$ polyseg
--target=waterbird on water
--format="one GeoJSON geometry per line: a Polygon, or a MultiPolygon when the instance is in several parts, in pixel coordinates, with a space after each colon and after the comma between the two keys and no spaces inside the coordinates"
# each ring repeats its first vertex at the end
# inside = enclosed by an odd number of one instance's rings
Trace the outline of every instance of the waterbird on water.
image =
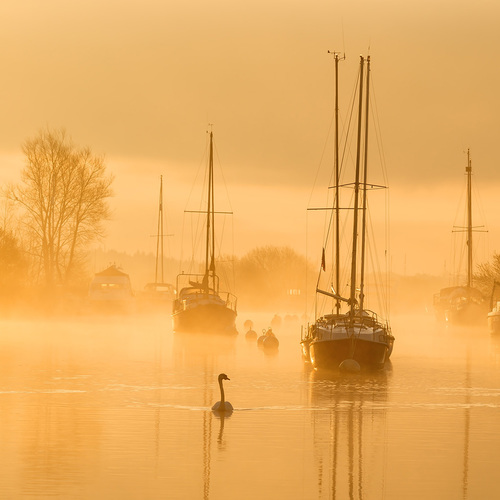
{"type": "Polygon", "coordinates": [[[225,373],[221,373],[218,377],[218,381],[220,389],[221,396],[221,400],[215,403],[212,408],[213,411],[221,412],[225,412],[229,413],[233,411],[233,407],[229,401],[225,401],[225,396],[223,386],[223,380],[230,380],[225,373]]]}
{"type": "Polygon", "coordinates": [[[257,334],[253,329],[253,321],[248,319],[244,322],[244,326],[247,330],[245,337],[248,340],[253,340],[257,339],[257,334]]]}

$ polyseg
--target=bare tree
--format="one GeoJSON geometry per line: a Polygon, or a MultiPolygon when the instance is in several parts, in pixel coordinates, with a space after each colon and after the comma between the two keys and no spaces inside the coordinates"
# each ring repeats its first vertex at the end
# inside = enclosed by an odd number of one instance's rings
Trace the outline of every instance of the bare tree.
{"type": "Polygon", "coordinates": [[[488,297],[491,295],[494,282],[500,282],[500,253],[494,253],[491,262],[483,263],[477,266],[477,273],[474,273],[474,280],[475,286],[480,289],[484,296],[488,297]]]}
{"type": "Polygon", "coordinates": [[[31,238],[32,250],[39,264],[40,274],[47,285],[68,284],[81,262],[82,252],[88,243],[104,235],[103,223],[110,215],[107,198],[112,196],[111,185],[114,178],[106,173],[103,157],[92,154],[90,149],[76,147],[63,130],[54,131],[42,129],[36,137],[27,140],[22,147],[27,162],[21,173],[21,181],[18,185],[10,187],[7,192],[10,199],[18,203],[24,213],[24,225],[31,238]]]}

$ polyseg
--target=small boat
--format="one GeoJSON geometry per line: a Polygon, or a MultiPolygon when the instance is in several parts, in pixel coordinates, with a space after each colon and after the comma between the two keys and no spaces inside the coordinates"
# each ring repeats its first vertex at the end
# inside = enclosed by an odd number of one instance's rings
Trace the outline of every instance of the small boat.
{"type": "MultiPolygon", "coordinates": [[[[365,67],[365,60],[361,56],[356,168],[354,182],[343,186],[354,188],[354,199],[352,209],[351,257],[350,264],[350,281],[347,291],[348,297],[340,296],[340,231],[342,227],[340,223],[339,187],[338,134],[335,140],[335,193],[333,209],[329,208],[332,215],[330,222],[335,234],[335,263],[333,267],[334,273],[335,289],[331,281],[331,291],[322,289],[319,285],[322,274],[326,269],[325,244],[322,253],[320,272],[316,289],[316,310],[319,297],[327,297],[331,304],[331,313],[319,315],[317,309],[314,323],[308,326],[306,333],[301,340],[303,359],[317,370],[335,370],[347,366],[362,368],[382,368],[388,360],[393,350],[394,339],[388,321],[381,320],[377,314],[365,307],[365,279],[367,188],[381,187],[367,183],[367,164],[368,98],[370,67],[370,57],[366,62],[367,74],[366,89],[364,155],[363,175],[361,179],[361,142],[363,98],[363,71],[365,67]]],[[[336,130],[338,130],[338,107],[336,101],[336,130]]],[[[335,54],[336,72],[337,76],[338,55],[335,54]]],[[[327,240],[333,231],[327,230],[327,240]]]]}
{"type": "Polygon", "coordinates": [[[495,280],[493,287],[490,300],[490,311],[487,316],[488,325],[489,333],[500,334],[500,295],[497,290],[500,290],[500,283],[495,280]]]}
{"type": "Polygon", "coordinates": [[[482,227],[473,226],[472,211],[472,165],[470,155],[469,149],[467,155],[466,175],[467,181],[467,209],[466,214],[467,222],[465,227],[454,226],[453,232],[466,232],[466,248],[467,252],[466,281],[465,285],[457,285],[444,288],[434,295],[434,308],[437,319],[443,321],[459,325],[479,324],[485,322],[485,318],[488,311],[487,306],[487,301],[481,291],[473,286],[473,232],[481,232],[482,227]]]}
{"type": "Polygon", "coordinates": [[[205,213],[206,221],[205,272],[201,274],[181,274],[177,276],[176,287],[178,294],[173,303],[172,315],[174,332],[207,333],[225,334],[232,335],[237,334],[236,324],[237,308],[237,298],[231,293],[220,290],[220,277],[216,274],[215,257],[215,233],[214,224],[215,220],[214,197],[213,146],[213,134],[211,130],[210,135],[208,170],[208,202],[205,213]]]}
{"type": "Polygon", "coordinates": [[[108,309],[126,310],[130,308],[135,298],[133,292],[129,275],[119,269],[115,265],[111,265],[103,271],[96,273],[91,283],[89,290],[89,295],[90,303],[96,308],[105,310],[108,309]]]}
{"type": "Polygon", "coordinates": [[[149,301],[162,303],[171,303],[175,298],[175,289],[173,284],[166,283],[164,277],[164,236],[163,209],[163,176],[160,176],[159,208],[158,213],[158,224],[156,238],[155,280],[151,283],[147,283],[144,288],[143,297],[149,301]]]}

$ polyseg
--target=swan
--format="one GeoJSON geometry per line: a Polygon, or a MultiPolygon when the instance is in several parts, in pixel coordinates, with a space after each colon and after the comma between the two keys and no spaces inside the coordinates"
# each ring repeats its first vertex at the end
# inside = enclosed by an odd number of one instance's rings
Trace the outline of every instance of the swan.
{"type": "Polygon", "coordinates": [[[233,412],[233,407],[230,402],[226,401],[225,400],[223,385],[223,380],[230,380],[225,373],[221,373],[218,377],[218,381],[220,389],[221,395],[221,400],[215,403],[212,408],[213,411],[224,412],[233,412]]]}

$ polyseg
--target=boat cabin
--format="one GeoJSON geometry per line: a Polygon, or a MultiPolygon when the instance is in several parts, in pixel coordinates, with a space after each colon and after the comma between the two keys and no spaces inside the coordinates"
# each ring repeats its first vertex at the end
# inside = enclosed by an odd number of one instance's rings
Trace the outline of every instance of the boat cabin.
{"type": "Polygon", "coordinates": [[[129,275],[118,269],[115,265],[112,265],[105,270],[95,274],[94,278],[91,283],[89,291],[89,298],[93,301],[100,302],[127,301],[133,299],[134,296],[129,275]]]}

